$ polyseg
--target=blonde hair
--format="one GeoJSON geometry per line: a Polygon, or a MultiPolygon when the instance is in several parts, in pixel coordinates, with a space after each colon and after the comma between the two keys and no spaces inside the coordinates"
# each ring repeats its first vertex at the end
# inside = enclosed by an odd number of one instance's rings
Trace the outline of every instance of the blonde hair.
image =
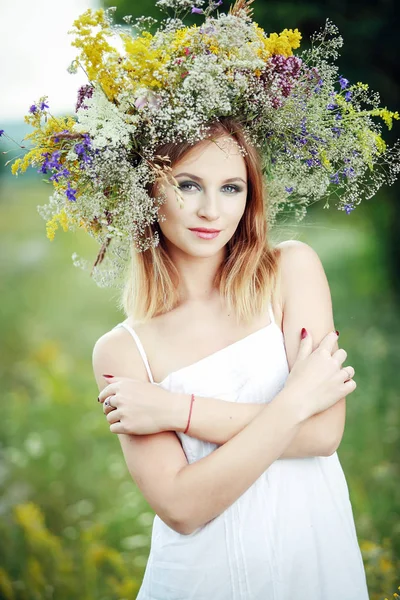
{"type": "MultiPolygon", "coordinates": [[[[216,274],[214,282],[226,304],[228,311],[236,315],[237,321],[250,322],[254,316],[262,313],[272,296],[275,285],[279,284],[278,275],[278,264],[280,256],[280,249],[272,246],[268,238],[268,226],[266,216],[267,207],[266,203],[267,197],[262,172],[260,154],[246,139],[240,124],[231,117],[224,117],[211,123],[207,137],[231,136],[246,152],[244,158],[247,170],[248,188],[245,211],[234,234],[227,244],[226,254],[216,274]]],[[[180,301],[178,288],[179,274],[168,253],[159,224],[155,223],[151,228],[150,235],[157,228],[160,239],[158,246],[139,253],[132,247],[131,258],[123,291],[120,300],[119,308],[124,310],[126,316],[136,321],[145,322],[158,315],[168,312],[176,307],[180,301]]],[[[180,161],[194,146],[186,142],[165,144],[157,149],[157,154],[169,156],[171,168],[180,161]]],[[[148,192],[152,195],[154,188],[154,183],[148,192]]]]}

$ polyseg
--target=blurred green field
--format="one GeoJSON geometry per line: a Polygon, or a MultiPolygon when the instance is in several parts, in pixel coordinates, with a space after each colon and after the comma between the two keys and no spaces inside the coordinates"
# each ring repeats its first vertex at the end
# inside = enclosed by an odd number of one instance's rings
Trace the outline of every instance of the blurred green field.
{"type": "MultiPolygon", "coordinates": [[[[72,265],[72,251],[94,260],[98,247],[87,235],[58,232],[53,243],[45,237],[45,224],[35,208],[47,202],[50,185],[17,181],[0,180],[0,202],[3,215],[0,224],[1,357],[2,417],[0,421],[0,598],[20,600],[48,599],[111,600],[134,599],[139,589],[149,550],[153,511],[141,497],[127,471],[117,437],[110,433],[97,398],[98,392],[92,372],[91,352],[97,338],[125,317],[115,309],[116,292],[98,288],[86,274],[72,265]]],[[[390,599],[400,584],[399,392],[400,316],[389,287],[382,235],[384,195],[348,215],[334,210],[314,209],[303,224],[284,225],[273,235],[278,239],[300,239],[315,248],[323,262],[331,288],[336,328],[340,330],[340,344],[348,353],[348,363],[355,367],[357,390],[348,398],[346,428],[338,453],[347,478],[372,600],[390,599]]]]}

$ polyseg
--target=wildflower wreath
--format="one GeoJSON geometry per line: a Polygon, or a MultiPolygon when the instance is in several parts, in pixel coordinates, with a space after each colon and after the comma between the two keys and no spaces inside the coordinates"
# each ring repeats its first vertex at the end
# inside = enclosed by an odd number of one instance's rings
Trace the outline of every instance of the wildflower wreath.
{"type": "Polygon", "coordinates": [[[132,250],[143,251],[159,243],[157,230],[149,237],[149,225],[160,219],[158,212],[166,194],[154,198],[148,195],[149,186],[156,178],[164,177],[174,185],[178,202],[183,202],[177,182],[172,176],[167,157],[156,154],[156,148],[165,143],[186,140],[193,144],[206,137],[209,123],[224,116],[234,117],[243,127],[246,137],[259,149],[268,191],[268,219],[271,226],[281,210],[289,206],[299,221],[304,217],[310,204],[324,198],[326,209],[334,198],[337,208],[349,214],[364,199],[372,197],[383,183],[393,184],[399,172],[399,140],[389,149],[381,135],[381,124],[372,117],[380,117],[389,129],[400,114],[379,107],[379,95],[369,91],[368,85],[360,82],[353,84],[339,74],[335,61],[343,41],[335,25],[327,19],[323,29],[311,36],[311,48],[294,55],[300,45],[301,35],[297,29],[268,34],[252,19],[251,0],[237,0],[227,13],[212,14],[223,1],[187,0],[158,0],[155,4],[169,15],[161,20],[154,34],[148,31],[158,21],[150,17],[124,18],[126,27],[112,23],[114,8],[87,11],[74,21],[71,33],[76,37],[72,43],[81,52],[67,69],[71,74],[82,68],[90,82],[79,89],[73,116],[53,117],[45,95],[31,106],[25,119],[35,130],[24,138],[32,141],[33,147],[12,164],[12,173],[24,172],[30,164],[48,177],[55,187],[47,205],[38,207],[39,214],[47,221],[47,235],[52,241],[59,226],[64,230],[82,228],[99,242],[100,248],[93,266],[75,253],[71,256],[75,265],[88,271],[99,286],[115,285],[132,250]],[[205,15],[203,25],[185,26],[183,20],[189,12],[205,15]]]}

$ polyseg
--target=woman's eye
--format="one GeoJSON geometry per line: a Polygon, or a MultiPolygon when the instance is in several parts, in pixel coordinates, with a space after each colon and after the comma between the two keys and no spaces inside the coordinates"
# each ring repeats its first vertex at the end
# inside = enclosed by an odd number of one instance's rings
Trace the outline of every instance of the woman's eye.
{"type": "Polygon", "coordinates": [[[234,191],[232,192],[237,192],[242,191],[236,186],[232,185],[228,185],[224,187],[228,187],[232,189],[234,191]]]}
{"type": "Polygon", "coordinates": [[[195,185],[192,183],[180,183],[179,186],[180,189],[187,189],[187,187],[190,187],[195,185]]]}
{"type": "MultiPolygon", "coordinates": [[[[194,183],[188,182],[184,182],[179,184],[179,188],[185,190],[191,191],[192,190],[188,188],[193,188],[198,189],[196,185],[194,183]]],[[[231,191],[229,193],[241,192],[241,189],[234,185],[227,185],[223,187],[226,188],[230,188],[231,191]]]]}

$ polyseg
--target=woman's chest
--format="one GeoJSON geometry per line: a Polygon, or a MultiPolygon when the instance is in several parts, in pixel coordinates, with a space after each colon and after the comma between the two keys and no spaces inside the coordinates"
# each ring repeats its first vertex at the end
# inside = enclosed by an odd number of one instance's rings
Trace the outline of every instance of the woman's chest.
{"type": "Polygon", "coordinates": [[[257,353],[260,347],[257,341],[261,340],[261,350],[267,352],[267,348],[276,328],[282,334],[280,329],[281,313],[276,323],[271,321],[271,316],[267,315],[260,317],[247,326],[238,326],[230,319],[217,320],[214,316],[212,319],[193,317],[192,322],[186,318],[178,320],[179,324],[172,319],[164,319],[142,327],[139,334],[145,348],[152,374],[155,382],[162,382],[172,373],[176,373],[187,369],[193,366],[207,364],[215,358],[219,364],[220,357],[224,363],[231,363],[238,352],[252,352],[257,353]],[[262,345],[265,339],[265,347],[262,345]]]}

